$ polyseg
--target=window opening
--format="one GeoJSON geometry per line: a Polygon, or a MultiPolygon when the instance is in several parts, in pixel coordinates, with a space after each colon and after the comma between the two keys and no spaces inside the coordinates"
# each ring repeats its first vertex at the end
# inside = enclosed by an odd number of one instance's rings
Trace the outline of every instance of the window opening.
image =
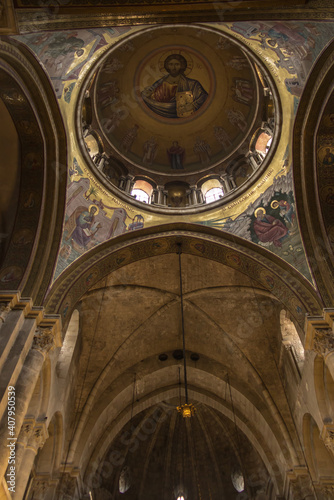
{"type": "Polygon", "coordinates": [[[206,193],[205,198],[206,203],[210,203],[214,201],[218,200],[222,198],[224,194],[222,189],[216,187],[211,189],[206,193]]]}
{"type": "Polygon", "coordinates": [[[131,195],[134,196],[137,201],[140,201],[148,204],[149,202],[149,195],[144,191],[140,189],[134,189],[131,191],[131,195]]]}

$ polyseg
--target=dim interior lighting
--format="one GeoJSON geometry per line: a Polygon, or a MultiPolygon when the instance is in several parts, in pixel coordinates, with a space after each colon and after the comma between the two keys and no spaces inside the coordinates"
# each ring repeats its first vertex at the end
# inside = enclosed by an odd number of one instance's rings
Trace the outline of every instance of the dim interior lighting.
{"type": "Polygon", "coordinates": [[[185,500],[184,496],[182,495],[181,495],[177,497],[177,500],[185,500]]]}

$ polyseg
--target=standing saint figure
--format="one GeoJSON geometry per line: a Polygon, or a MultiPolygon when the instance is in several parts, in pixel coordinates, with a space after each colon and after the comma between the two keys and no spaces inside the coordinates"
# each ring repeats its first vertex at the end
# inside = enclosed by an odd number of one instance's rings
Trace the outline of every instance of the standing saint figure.
{"type": "Polygon", "coordinates": [[[214,133],[215,137],[219,143],[223,146],[224,149],[228,149],[232,144],[232,142],[229,136],[222,126],[215,126],[214,129],[214,133]]]}
{"type": "Polygon", "coordinates": [[[167,151],[170,163],[172,169],[183,169],[183,163],[185,152],[184,148],[181,147],[178,143],[178,141],[174,141],[172,145],[167,151]]]}
{"type": "Polygon", "coordinates": [[[121,145],[121,149],[126,153],[130,151],[132,147],[133,143],[137,136],[139,126],[136,123],[132,128],[127,131],[122,140],[121,145]]]}
{"type": "Polygon", "coordinates": [[[153,162],[155,158],[157,151],[158,145],[156,141],[155,137],[151,137],[149,140],[145,141],[144,145],[143,146],[144,151],[143,160],[142,160],[145,165],[152,165],[153,162]]]}
{"type": "Polygon", "coordinates": [[[202,165],[208,165],[210,162],[210,158],[211,148],[209,144],[204,140],[197,138],[193,149],[194,153],[197,154],[202,165]]]}
{"type": "Polygon", "coordinates": [[[147,87],[142,91],[141,95],[146,105],[157,114],[167,118],[180,118],[190,116],[201,107],[209,95],[197,80],[188,78],[184,74],[187,67],[187,61],[181,54],[172,54],[167,57],[164,62],[164,67],[168,74],[158,80],[151,86],[147,87]]]}

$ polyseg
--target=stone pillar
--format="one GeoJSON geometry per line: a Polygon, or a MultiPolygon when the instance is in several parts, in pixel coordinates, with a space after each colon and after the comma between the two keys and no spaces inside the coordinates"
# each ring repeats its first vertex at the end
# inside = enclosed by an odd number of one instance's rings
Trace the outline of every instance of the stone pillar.
{"type": "Polygon", "coordinates": [[[157,204],[164,205],[167,203],[164,203],[164,186],[162,185],[158,185],[157,188],[156,193],[157,191],[157,204]]]}
{"type": "MultiPolygon", "coordinates": [[[[10,442],[7,437],[11,437],[13,442],[17,442],[17,436],[21,428],[32,396],[47,353],[54,345],[54,336],[51,328],[42,328],[38,327],[33,338],[33,342],[30,350],[25,360],[15,386],[15,436],[8,436],[8,428],[7,411],[2,420],[0,430],[0,478],[4,474],[8,464],[8,458],[10,451],[6,443],[10,442]]],[[[20,464],[16,463],[17,468],[20,464]]]]}
{"type": "Polygon", "coordinates": [[[129,174],[129,175],[126,176],[125,183],[124,191],[129,194],[131,193],[134,183],[134,176],[133,176],[129,174]]]}
{"type": "Polygon", "coordinates": [[[249,159],[249,164],[250,164],[254,172],[258,167],[259,165],[259,163],[257,159],[257,155],[254,153],[252,153],[250,152],[247,157],[248,161],[249,159]]]}
{"type": "Polygon", "coordinates": [[[97,166],[98,170],[103,171],[103,168],[108,157],[107,156],[104,152],[103,152],[98,162],[97,161],[97,166]]]}
{"type": "Polygon", "coordinates": [[[245,156],[245,158],[247,162],[247,164],[251,167],[253,172],[257,169],[258,166],[253,156],[253,153],[249,151],[245,156]]]}
{"type": "Polygon", "coordinates": [[[124,190],[125,190],[126,178],[124,176],[120,176],[119,181],[119,189],[124,190]]]}
{"type": "Polygon", "coordinates": [[[197,196],[197,203],[199,204],[203,204],[205,202],[202,190],[201,188],[198,188],[196,192],[197,196]]]}
{"type": "Polygon", "coordinates": [[[36,424],[34,428],[28,432],[28,438],[25,447],[21,462],[20,464],[17,464],[17,470],[15,494],[12,495],[13,500],[22,500],[30,474],[32,468],[39,448],[43,446],[48,436],[45,424],[41,422],[36,424]]]}
{"type": "Polygon", "coordinates": [[[196,205],[197,203],[197,185],[192,185],[194,186],[190,186],[190,204],[192,205],[196,205]]]}
{"type": "Polygon", "coordinates": [[[228,175],[227,178],[232,190],[236,188],[237,187],[234,179],[232,175],[228,175]]]}
{"type": "Polygon", "coordinates": [[[158,191],[157,189],[153,189],[152,191],[151,200],[151,204],[157,204],[158,196],[158,191]]]}
{"type": "Polygon", "coordinates": [[[272,123],[270,124],[266,121],[267,122],[262,122],[261,127],[262,130],[268,135],[272,136],[274,131],[272,127],[271,128],[272,123]]]}
{"type": "Polygon", "coordinates": [[[228,178],[226,173],[225,173],[220,176],[220,181],[222,185],[224,194],[228,194],[231,190],[231,187],[229,183],[228,178]]]}
{"type": "Polygon", "coordinates": [[[322,356],[333,378],[334,378],[334,309],[324,309],[323,317],[306,317],[305,350],[311,350],[322,356]]]}

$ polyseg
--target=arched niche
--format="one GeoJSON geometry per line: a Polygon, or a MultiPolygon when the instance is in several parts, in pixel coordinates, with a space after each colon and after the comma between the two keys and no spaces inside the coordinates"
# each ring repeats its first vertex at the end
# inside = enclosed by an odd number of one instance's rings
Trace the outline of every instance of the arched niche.
{"type": "Polygon", "coordinates": [[[17,151],[17,140],[12,142],[11,146],[19,155],[17,159],[20,182],[17,193],[13,198],[13,206],[9,207],[12,216],[16,213],[15,221],[9,229],[5,247],[5,253],[1,256],[0,285],[2,290],[18,290],[25,295],[33,298],[35,305],[41,302],[50,282],[61,236],[63,214],[65,203],[67,170],[66,165],[66,136],[58,104],[48,79],[41,66],[27,49],[17,41],[15,45],[0,41],[0,91],[1,106],[5,106],[6,112],[15,126],[21,149],[17,151]]]}
{"type": "Polygon", "coordinates": [[[330,451],[328,450],[320,436],[319,429],[313,417],[309,414],[305,414],[303,420],[303,442],[306,460],[313,481],[317,482],[323,479],[334,478],[334,458],[330,451]]]}

